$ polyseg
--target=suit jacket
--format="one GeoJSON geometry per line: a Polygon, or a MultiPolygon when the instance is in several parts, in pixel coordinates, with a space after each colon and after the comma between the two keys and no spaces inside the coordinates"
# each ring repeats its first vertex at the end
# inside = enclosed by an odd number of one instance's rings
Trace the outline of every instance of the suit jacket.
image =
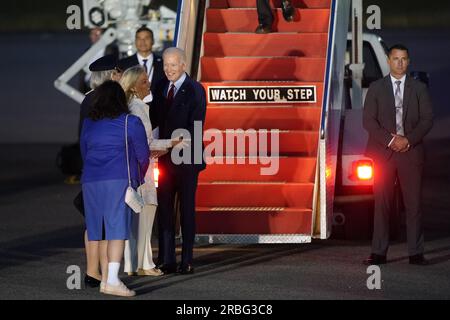
{"type": "MultiPolygon", "coordinates": [[[[396,133],[396,118],[394,93],[390,75],[373,82],[368,90],[364,106],[363,117],[363,126],[369,132],[369,137],[366,149],[366,156],[376,159],[388,159],[392,156],[393,152],[388,145],[392,138],[392,133],[396,133]]],[[[409,142],[411,147],[407,154],[410,160],[419,164],[424,161],[424,152],[422,140],[432,127],[433,117],[431,99],[426,85],[419,81],[407,76],[406,78],[403,99],[403,123],[405,135],[409,142]]]]}
{"type": "Polygon", "coordinates": [[[89,112],[91,111],[94,93],[94,90],[92,90],[86,94],[80,106],[80,113],[78,129],[78,135],[80,136],[82,128],[82,125],[85,119],[89,117],[89,112]]]}
{"type": "MultiPolygon", "coordinates": [[[[165,75],[163,69],[163,62],[162,58],[154,53],[153,54],[153,68],[154,66],[153,75],[151,81],[151,88],[152,94],[156,88],[156,84],[160,81],[165,78],[165,75]]],[[[139,61],[137,57],[137,54],[134,54],[134,55],[124,58],[119,61],[119,65],[124,71],[129,68],[134,66],[139,65],[139,61]]]]}
{"type": "MultiPolygon", "coordinates": [[[[181,87],[177,91],[171,106],[166,106],[166,97],[169,85],[169,81],[165,79],[158,83],[154,95],[154,100],[151,105],[150,112],[150,118],[154,128],[159,127],[159,139],[170,139],[172,134],[175,130],[180,128],[188,130],[192,139],[191,150],[191,165],[182,164],[177,168],[192,169],[200,171],[206,167],[203,157],[204,146],[203,143],[203,128],[206,112],[206,100],[205,91],[201,84],[187,76],[181,87]],[[195,164],[194,151],[194,146],[197,140],[201,142],[202,152],[201,163],[195,164]],[[198,137],[194,129],[194,121],[201,121],[201,133],[198,137]]],[[[173,166],[170,160],[170,152],[162,157],[160,163],[173,166]]]]}

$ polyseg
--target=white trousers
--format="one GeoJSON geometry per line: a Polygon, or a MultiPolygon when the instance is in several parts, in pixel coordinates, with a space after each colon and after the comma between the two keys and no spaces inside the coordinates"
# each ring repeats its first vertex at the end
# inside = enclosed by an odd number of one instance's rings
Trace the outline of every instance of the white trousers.
{"type": "Polygon", "coordinates": [[[136,272],[140,269],[148,270],[155,267],[153,260],[151,242],[152,230],[157,206],[153,205],[145,205],[142,211],[138,214],[133,213],[130,232],[129,239],[125,241],[124,260],[124,272],[136,272]]]}

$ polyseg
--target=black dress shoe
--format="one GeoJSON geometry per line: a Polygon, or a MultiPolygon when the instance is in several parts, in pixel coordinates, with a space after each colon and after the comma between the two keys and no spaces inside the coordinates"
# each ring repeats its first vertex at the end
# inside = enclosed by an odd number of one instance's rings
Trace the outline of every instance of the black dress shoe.
{"type": "Polygon", "coordinates": [[[271,33],[272,31],[271,27],[269,26],[265,26],[260,24],[255,31],[255,33],[260,34],[264,34],[271,33]]]}
{"type": "Polygon", "coordinates": [[[292,5],[292,1],[290,0],[282,0],[282,12],[284,19],[288,22],[292,22],[294,19],[294,14],[295,10],[293,6],[292,5]]]}
{"type": "Polygon", "coordinates": [[[190,264],[186,264],[188,265],[181,265],[179,266],[177,271],[178,273],[183,275],[192,274],[194,273],[194,269],[192,265],[190,264]]]}
{"type": "Polygon", "coordinates": [[[387,262],[386,256],[379,255],[375,254],[371,254],[368,258],[363,261],[363,264],[366,265],[375,265],[386,264],[387,262]]]}
{"type": "Polygon", "coordinates": [[[96,288],[100,286],[101,281],[96,279],[97,278],[90,277],[90,276],[86,274],[84,280],[85,285],[91,288],[96,288]]]}
{"type": "Polygon", "coordinates": [[[162,264],[157,266],[156,268],[160,270],[165,274],[169,274],[176,273],[177,271],[177,267],[176,263],[172,263],[174,264],[162,264]]]}
{"type": "Polygon", "coordinates": [[[418,265],[424,266],[429,264],[429,261],[424,258],[423,254],[417,254],[419,255],[410,256],[409,259],[409,264],[418,265]]]}

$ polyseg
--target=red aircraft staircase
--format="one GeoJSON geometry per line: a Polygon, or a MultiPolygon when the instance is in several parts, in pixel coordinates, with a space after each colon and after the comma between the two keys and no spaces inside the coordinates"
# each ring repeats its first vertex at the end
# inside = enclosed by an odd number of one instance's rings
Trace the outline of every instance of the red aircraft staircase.
{"type": "MultiPolygon", "coordinates": [[[[206,9],[203,39],[203,53],[200,60],[200,80],[207,91],[214,87],[237,88],[279,88],[287,87],[294,88],[304,86],[315,88],[315,102],[301,101],[252,102],[244,101],[211,102],[211,96],[208,100],[205,130],[214,128],[224,132],[229,129],[279,130],[279,171],[274,175],[261,175],[261,168],[268,167],[267,163],[250,164],[250,159],[258,155],[246,142],[245,164],[210,163],[200,175],[196,199],[196,213],[197,235],[210,237],[210,242],[272,242],[309,242],[313,233],[313,208],[316,183],[316,172],[324,77],[330,24],[330,0],[293,0],[296,10],[294,22],[286,22],[283,18],[279,0],[270,0],[274,15],[273,32],[268,34],[254,34],[258,23],[255,0],[210,0],[210,6],[206,9]]],[[[268,153],[272,152],[269,138],[268,153]]],[[[205,140],[205,146],[213,142],[205,140]]]]}

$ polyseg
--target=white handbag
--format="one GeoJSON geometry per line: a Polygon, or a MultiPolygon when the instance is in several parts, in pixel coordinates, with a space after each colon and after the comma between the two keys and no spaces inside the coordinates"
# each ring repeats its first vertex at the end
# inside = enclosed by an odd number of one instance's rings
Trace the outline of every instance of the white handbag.
{"type": "MultiPolygon", "coordinates": [[[[125,121],[125,131],[126,153],[127,162],[128,178],[128,185],[125,196],[125,201],[128,206],[136,213],[140,213],[142,210],[144,206],[144,201],[141,194],[137,191],[131,186],[131,182],[129,162],[127,132],[128,116],[127,114],[125,121]]],[[[139,172],[139,167],[138,170],[139,172]]]]}

